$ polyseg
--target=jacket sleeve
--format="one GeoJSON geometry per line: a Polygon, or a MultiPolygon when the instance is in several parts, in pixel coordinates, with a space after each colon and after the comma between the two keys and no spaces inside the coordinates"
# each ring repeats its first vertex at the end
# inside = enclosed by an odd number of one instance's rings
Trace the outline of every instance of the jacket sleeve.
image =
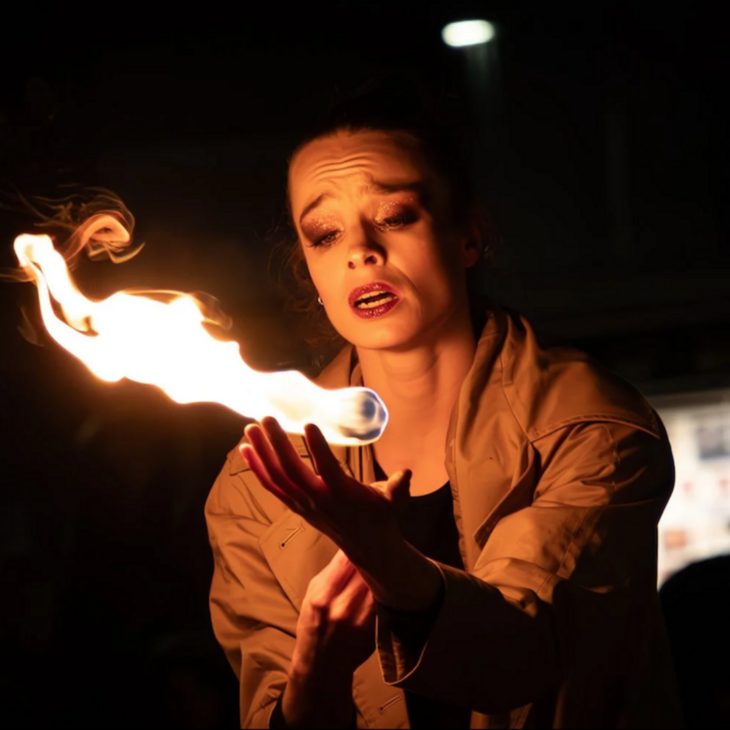
{"type": "Polygon", "coordinates": [[[233,468],[230,457],[214,484],[206,504],[205,513],[214,560],[214,571],[210,594],[210,609],[214,632],[240,682],[241,728],[268,728],[270,716],[287,680],[290,661],[294,649],[297,613],[274,576],[259,546],[260,538],[285,508],[277,500],[247,486],[247,480],[256,479],[246,468],[233,468]]]}
{"type": "MultiPolygon", "coordinates": [[[[377,636],[379,655],[386,682],[484,713],[498,713],[529,705],[571,682],[585,685],[587,695],[593,685],[612,682],[622,662],[641,661],[641,631],[648,633],[653,606],[649,592],[656,594],[656,526],[673,487],[674,471],[669,442],[626,424],[595,422],[570,425],[533,444],[541,473],[531,504],[500,519],[489,536],[471,573],[438,564],[447,587],[441,609],[425,643],[418,648],[400,640],[385,611],[378,614],[377,636]],[[596,670],[588,682],[584,676],[596,670]]],[[[604,701],[596,689],[596,697],[584,696],[587,703],[604,701]]]]}

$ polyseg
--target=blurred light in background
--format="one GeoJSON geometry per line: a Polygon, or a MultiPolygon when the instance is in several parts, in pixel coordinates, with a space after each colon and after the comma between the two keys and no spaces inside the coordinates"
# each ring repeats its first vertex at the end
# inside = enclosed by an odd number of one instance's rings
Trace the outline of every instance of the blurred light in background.
{"type": "Polygon", "coordinates": [[[471,20],[451,23],[445,26],[442,31],[442,38],[445,43],[452,47],[461,47],[484,44],[490,41],[495,35],[495,29],[493,25],[487,21],[483,20],[471,20]]]}
{"type": "Polygon", "coordinates": [[[675,489],[659,524],[659,584],[690,563],[718,555],[730,553],[730,390],[654,397],[649,398],[665,425],[672,446],[676,471],[675,489]]]}
{"type": "Polygon", "coordinates": [[[460,57],[463,67],[469,103],[469,137],[471,173],[477,197],[486,202],[492,191],[498,190],[503,146],[501,136],[501,82],[499,45],[503,35],[503,28],[498,24],[489,22],[483,19],[473,19],[447,24],[441,31],[442,40],[446,45],[455,49],[456,56],[460,57]]]}

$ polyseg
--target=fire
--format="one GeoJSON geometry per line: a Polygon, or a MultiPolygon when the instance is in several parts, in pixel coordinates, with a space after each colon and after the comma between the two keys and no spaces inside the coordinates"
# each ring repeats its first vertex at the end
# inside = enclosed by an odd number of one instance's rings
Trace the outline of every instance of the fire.
{"type": "Polygon", "coordinates": [[[366,388],[323,390],[297,371],[265,373],[253,370],[242,360],[237,342],[216,340],[204,327],[206,318],[194,296],[181,294],[168,303],[136,294],[118,292],[101,301],[91,301],[76,288],[64,259],[48,236],[25,234],[15,239],[14,249],[22,268],[37,286],[43,322],[52,338],[79,359],[99,378],[112,383],[124,378],[159,387],[177,403],[216,402],[254,420],[273,415],[289,433],[302,433],[305,423],[317,424],[330,444],[360,445],[377,441],[387,424],[387,410],[375,392],[366,388]],[[63,320],[56,315],[52,299],[63,313],[63,320]]]}

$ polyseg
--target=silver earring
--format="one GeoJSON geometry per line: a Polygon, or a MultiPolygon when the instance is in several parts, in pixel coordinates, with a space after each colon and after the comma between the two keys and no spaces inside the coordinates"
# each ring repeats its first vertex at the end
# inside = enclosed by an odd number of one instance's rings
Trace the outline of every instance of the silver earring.
{"type": "Polygon", "coordinates": [[[322,307],[324,304],[322,300],[321,297],[318,297],[318,302],[322,307]]]}

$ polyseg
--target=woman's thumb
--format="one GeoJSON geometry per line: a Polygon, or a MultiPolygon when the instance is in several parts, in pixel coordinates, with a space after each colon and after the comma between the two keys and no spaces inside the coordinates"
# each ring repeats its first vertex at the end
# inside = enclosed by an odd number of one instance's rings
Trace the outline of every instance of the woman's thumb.
{"type": "Polygon", "coordinates": [[[412,472],[409,468],[397,472],[389,477],[385,485],[385,491],[396,508],[404,507],[410,496],[410,487],[412,472]]]}

